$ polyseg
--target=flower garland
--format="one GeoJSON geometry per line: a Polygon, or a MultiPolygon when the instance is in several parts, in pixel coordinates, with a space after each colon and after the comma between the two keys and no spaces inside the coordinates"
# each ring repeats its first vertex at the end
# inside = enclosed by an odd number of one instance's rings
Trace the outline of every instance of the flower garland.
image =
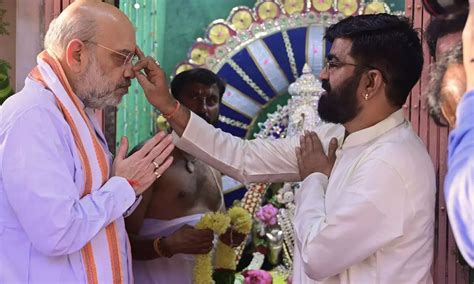
{"type": "MultiPolygon", "coordinates": [[[[251,216],[248,211],[241,207],[235,206],[228,210],[228,215],[231,220],[232,231],[233,230],[240,234],[248,235],[252,227],[252,220],[251,216]]],[[[216,252],[216,258],[215,267],[221,269],[236,270],[236,254],[235,249],[231,247],[219,240],[217,245],[216,252]]]]}
{"type": "MultiPolygon", "coordinates": [[[[195,227],[198,229],[209,229],[213,231],[216,235],[220,235],[224,233],[228,228],[230,224],[230,217],[222,213],[218,212],[209,212],[202,217],[195,227]]],[[[199,284],[207,284],[212,283],[212,264],[211,255],[209,252],[208,254],[198,255],[196,257],[194,271],[194,283],[199,284]]]]}
{"type": "MultiPolygon", "coordinates": [[[[259,207],[262,202],[262,197],[264,192],[265,192],[269,185],[268,183],[254,183],[247,186],[247,191],[242,199],[242,207],[253,216],[255,212],[255,210],[259,207]]],[[[236,255],[237,253],[236,259],[237,263],[239,261],[245,246],[245,242],[240,245],[240,246],[236,248],[236,255]]]]}
{"type": "MultiPolygon", "coordinates": [[[[228,210],[227,215],[219,212],[211,212],[204,215],[196,225],[196,229],[211,229],[216,235],[220,235],[226,232],[230,225],[232,225],[232,229],[238,233],[243,234],[247,234],[250,232],[252,225],[252,219],[249,213],[245,209],[236,206],[228,210]]],[[[207,284],[212,283],[212,273],[213,273],[211,252],[207,254],[196,256],[196,260],[194,270],[194,283],[199,284],[207,284]]],[[[234,249],[219,240],[216,249],[216,268],[231,270],[236,270],[236,254],[234,249]]]]}

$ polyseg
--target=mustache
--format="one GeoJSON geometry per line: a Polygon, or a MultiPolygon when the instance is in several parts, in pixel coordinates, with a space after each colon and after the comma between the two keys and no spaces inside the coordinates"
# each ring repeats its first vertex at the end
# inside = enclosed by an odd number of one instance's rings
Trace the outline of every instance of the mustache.
{"type": "Polygon", "coordinates": [[[119,84],[117,88],[129,88],[131,85],[131,81],[128,81],[124,82],[120,84],[119,84]]]}
{"type": "Polygon", "coordinates": [[[322,87],[325,91],[329,93],[331,91],[331,87],[329,81],[325,79],[323,80],[321,80],[322,86],[322,87]]]}

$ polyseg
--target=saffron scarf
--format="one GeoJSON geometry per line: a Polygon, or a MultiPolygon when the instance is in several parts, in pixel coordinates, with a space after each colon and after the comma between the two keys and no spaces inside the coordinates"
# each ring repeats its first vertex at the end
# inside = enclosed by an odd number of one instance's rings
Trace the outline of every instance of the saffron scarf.
{"type": "MultiPolygon", "coordinates": [[[[101,145],[96,133],[99,129],[95,129],[85,111],[82,103],[73,91],[58,60],[43,50],[37,57],[38,65],[30,72],[29,78],[41,84],[54,94],[56,102],[72,132],[82,165],[84,176],[84,184],[81,197],[99,189],[109,179],[110,167],[105,150],[101,145]]],[[[97,235],[81,249],[82,262],[88,284],[103,283],[125,283],[120,250],[119,238],[116,225],[113,221],[105,228],[99,231],[97,235]]]]}

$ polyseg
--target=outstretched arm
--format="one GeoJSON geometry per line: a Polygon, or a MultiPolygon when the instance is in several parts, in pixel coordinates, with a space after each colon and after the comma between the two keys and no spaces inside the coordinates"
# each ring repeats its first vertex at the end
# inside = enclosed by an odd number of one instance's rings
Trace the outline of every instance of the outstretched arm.
{"type": "MultiPolygon", "coordinates": [[[[298,145],[298,138],[292,139],[286,139],[266,140],[262,139],[246,140],[236,137],[215,128],[187,109],[183,106],[176,108],[177,102],[169,93],[165,74],[151,57],[146,57],[138,50],[141,60],[134,68],[137,79],[143,88],[148,101],[164,114],[169,114],[167,119],[174,130],[175,144],[184,151],[193,155],[207,164],[243,183],[262,182],[298,181],[300,178],[294,150],[298,145]]],[[[343,138],[344,130],[341,125],[324,124],[317,131],[323,145],[327,146],[331,137],[343,138]]]]}

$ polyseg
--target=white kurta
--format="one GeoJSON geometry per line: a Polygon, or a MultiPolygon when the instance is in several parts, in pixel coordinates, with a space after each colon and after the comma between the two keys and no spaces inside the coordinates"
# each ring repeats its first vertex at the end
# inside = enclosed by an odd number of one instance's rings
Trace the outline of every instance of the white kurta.
{"type": "MultiPolygon", "coordinates": [[[[399,110],[383,121],[374,126],[349,135],[337,154],[337,160],[330,179],[319,173],[312,174],[303,183],[296,195],[297,210],[295,220],[296,242],[293,283],[340,283],[431,283],[430,267],[433,259],[435,180],[433,165],[424,145],[403,117],[403,112],[399,110]]],[[[175,135],[177,146],[189,152],[215,168],[241,181],[293,181],[299,179],[295,151],[299,138],[276,140],[260,140],[244,141],[213,128],[193,114],[181,139],[175,135]]],[[[320,127],[317,131],[326,149],[331,137],[337,137],[340,141],[345,130],[340,126],[327,124],[320,127]]]]}
{"type": "MultiPolygon", "coordinates": [[[[131,257],[122,215],[135,200],[134,191],[125,179],[120,177],[112,177],[98,190],[81,198],[84,181],[80,158],[69,126],[57,106],[53,95],[36,82],[27,79],[25,88],[6,101],[0,113],[0,283],[82,283],[86,282],[80,249],[109,224],[115,221],[119,235],[121,261],[124,283],[132,282],[131,257]]],[[[94,255],[96,263],[107,263],[110,255],[94,255]]],[[[93,124],[105,150],[105,141],[97,124],[93,124]]]]}

